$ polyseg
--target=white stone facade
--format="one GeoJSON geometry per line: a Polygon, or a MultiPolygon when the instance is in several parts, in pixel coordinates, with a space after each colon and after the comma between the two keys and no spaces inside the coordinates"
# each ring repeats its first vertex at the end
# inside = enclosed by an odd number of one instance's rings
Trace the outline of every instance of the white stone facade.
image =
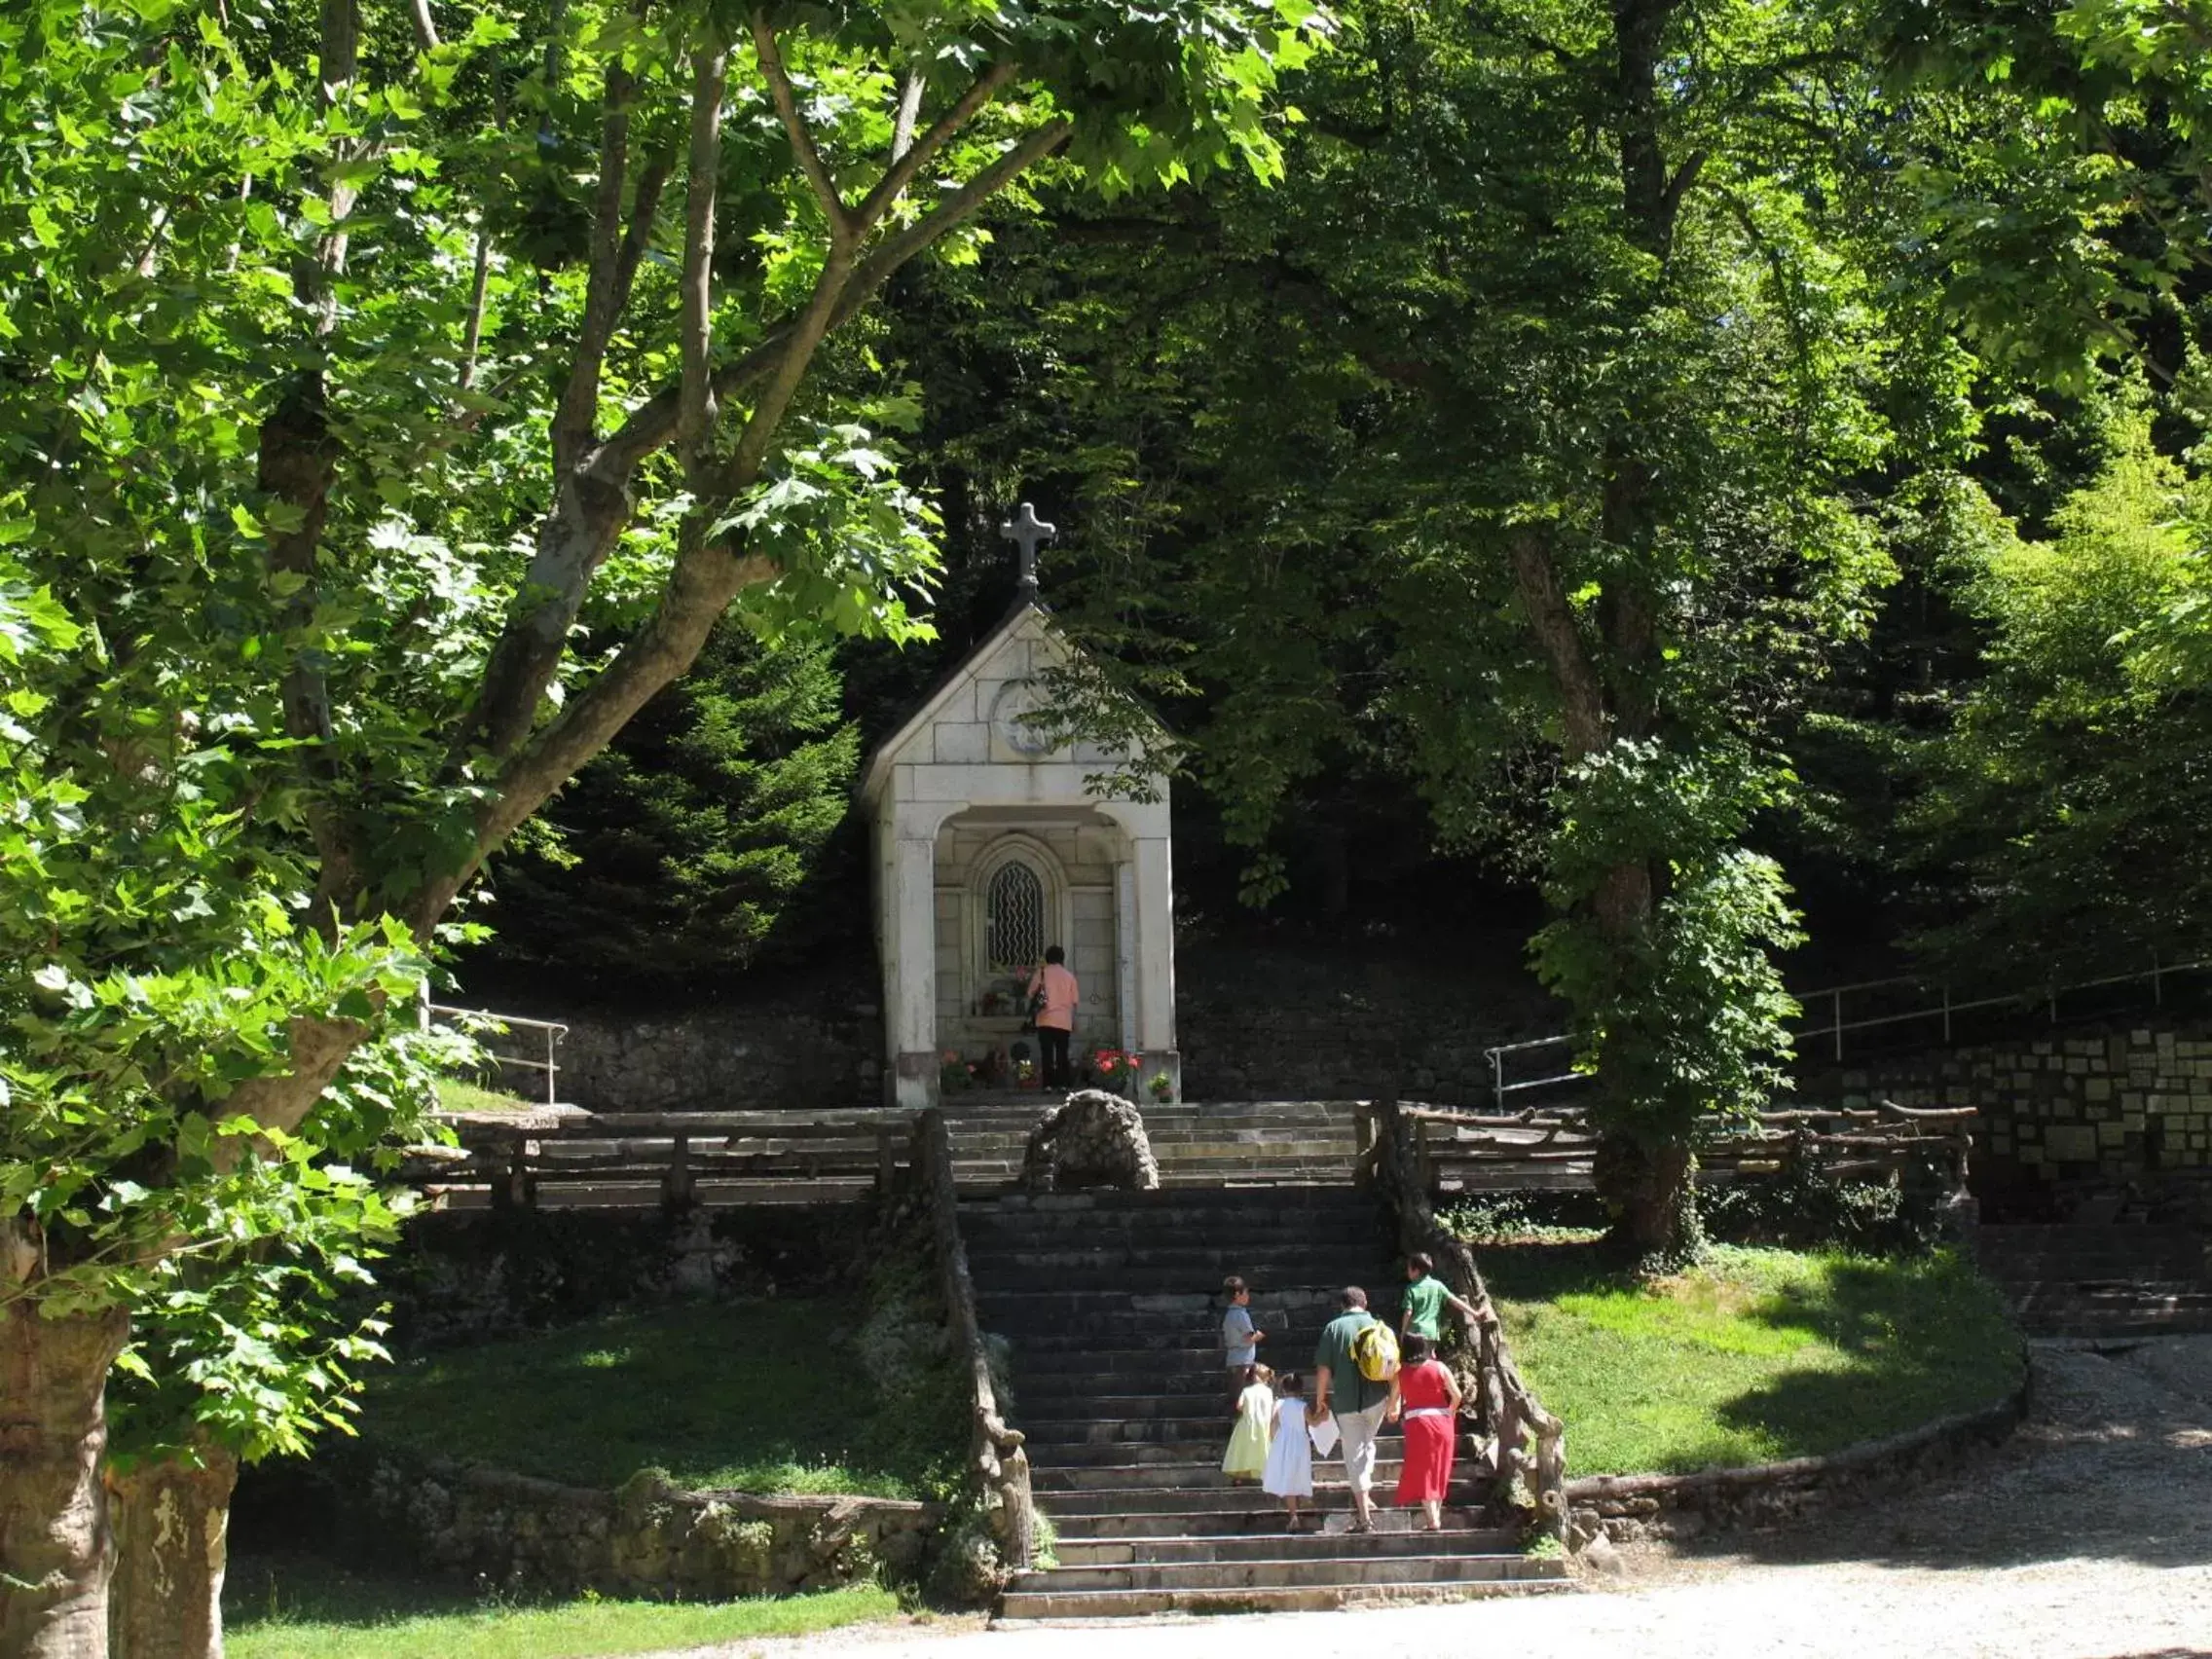
{"type": "Polygon", "coordinates": [[[887,1088],[895,1104],[919,1107],[936,1099],[940,1058],[948,1051],[972,1061],[1022,1041],[1021,981],[1031,951],[1060,944],[1082,989],[1074,1042],[1078,1053],[1107,1047],[1142,1055],[1142,1078],[1164,1072],[1181,1087],[1174,1027],[1172,868],[1166,782],[1145,802],[1093,795],[1086,781],[1113,763],[1088,743],[1053,750],[1017,716],[1041,700],[1035,679],[1068,651],[1041,608],[1025,605],[1014,611],[871,757],[860,789],[874,835],[877,939],[884,978],[887,1088]]]}

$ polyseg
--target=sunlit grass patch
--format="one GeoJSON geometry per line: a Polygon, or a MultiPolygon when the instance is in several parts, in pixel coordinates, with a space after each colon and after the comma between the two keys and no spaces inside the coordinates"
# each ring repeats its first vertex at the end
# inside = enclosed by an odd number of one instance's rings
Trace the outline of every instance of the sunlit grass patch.
{"type": "Polygon", "coordinates": [[[247,1560],[235,1565],[225,1594],[229,1659],[586,1659],[776,1636],[793,1636],[895,1617],[900,1607],[893,1594],[871,1584],[786,1598],[763,1598],[721,1604],[669,1604],[591,1598],[524,1605],[480,1601],[458,1589],[405,1578],[360,1574],[305,1559],[247,1560]]]}
{"type": "Polygon", "coordinates": [[[1567,1421],[1571,1473],[1678,1472],[1823,1454],[1996,1401],[2018,1382],[2019,1344],[1995,1290],[1955,1251],[1914,1260],[1866,1259],[1843,1254],[1721,1247],[1691,1272],[1652,1283],[1637,1282],[1614,1271],[1594,1243],[1486,1246],[1478,1251],[1520,1367],[1542,1400],[1567,1421]]]}

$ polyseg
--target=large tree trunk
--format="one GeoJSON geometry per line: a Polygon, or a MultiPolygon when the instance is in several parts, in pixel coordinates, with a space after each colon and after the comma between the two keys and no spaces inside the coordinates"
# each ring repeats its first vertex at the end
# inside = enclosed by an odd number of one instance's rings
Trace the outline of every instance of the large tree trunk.
{"type": "Polygon", "coordinates": [[[1677,1141],[1648,1143],[1630,1133],[1616,1128],[1603,1133],[1593,1163],[1593,1182],[1612,1218],[1610,1241],[1644,1263],[1665,1263],[1682,1260],[1698,1246],[1699,1235],[1691,1177],[1693,1161],[1689,1147],[1677,1141]]]}
{"type": "Polygon", "coordinates": [[[229,1508],[238,1469],[237,1457],[224,1449],[201,1441],[191,1455],[148,1460],[106,1476],[117,1546],[115,1572],[109,1595],[110,1659],[222,1659],[223,1644],[220,1604],[226,1562],[229,1508]]]}
{"type": "Polygon", "coordinates": [[[107,1505],[97,1467],[105,1445],[104,1382],[128,1333],[128,1317],[119,1310],[97,1315],[44,1319],[26,1298],[0,1308],[0,1654],[7,1659],[102,1659],[107,1651],[107,1591],[112,1559],[107,1505]]]}

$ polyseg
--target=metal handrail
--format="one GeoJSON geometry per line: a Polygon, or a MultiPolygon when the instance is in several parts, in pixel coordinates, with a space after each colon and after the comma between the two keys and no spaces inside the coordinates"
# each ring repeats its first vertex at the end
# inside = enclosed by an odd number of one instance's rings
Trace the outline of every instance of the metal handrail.
{"type": "Polygon", "coordinates": [[[558,1077],[560,1069],[555,1055],[556,1046],[566,1038],[570,1029],[569,1024],[496,1013],[492,1011],[435,1004],[430,1000],[426,981],[423,989],[420,1011],[420,1026],[427,1031],[434,1017],[476,1020],[504,1032],[517,1026],[543,1033],[545,1057],[541,1060],[494,1051],[491,1056],[501,1066],[513,1066],[545,1073],[545,1105],[558,1105],[558,1077]]]}
{"type": "MultiPolygon", "coordinates": [[[[1943,1042],[1951,1041],[1955,1015],[1979,1010],[2045,1002],[2051,1021],[2057,1021],[2059,998],[2065,994],[2116,985],[2151,982],[2155,1004],[2163,1005],[2163,978],[2169,975],[2212,969],[2212,958],[2197,958],[2178,963],[2160,963],[2154,953],[2149,970],[2048,984],[2039,991],[2020,991],[1956,1001],[1949,979],[1930,982],[1909,975],[1835,985],[1795,995],[1802,1014],[1809,1005],[1825,1000],[1831,1006],[1828,1024],[1799,1028],[1792,1034],[1802,1042],[1832,1036],[1834,1061],[1844,1059],[1844,1033],[1940,1018],[1943,1042]],[[1844,995],[1901,986],[1932,992],[1936,1000],[1907,1011],[1845,1021],[1842,1016],[1844,995]]],[[[1501,1104],[1508,1094],[1589,1080],[1593,1074],[1576,1070],[1510,1084],[1504,1082],[1504,1055],[1571,1044],[1572,1038],[1565,1034],[1488,1048],[1484,1051],[1491,1068],[1493,1099],[1501,1104]]]]}

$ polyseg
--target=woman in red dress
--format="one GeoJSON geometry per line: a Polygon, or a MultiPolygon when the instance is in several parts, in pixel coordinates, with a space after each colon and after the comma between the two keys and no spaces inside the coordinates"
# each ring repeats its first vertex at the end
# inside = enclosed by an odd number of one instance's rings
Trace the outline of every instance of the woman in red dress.
{"type": "Polygon", "coordinates": [[[1453,1468],[1461,1389],[1450,1370],[1433,1356],[1430,1344],[1421,1337],[1408,1337],[1386,1415],[1403,1420],[1404,1457],[1395,1498],[1398,1506],[1422,1505],[1428,1530],[1442,1530],[1442,1510],[1453,1468]]]}

